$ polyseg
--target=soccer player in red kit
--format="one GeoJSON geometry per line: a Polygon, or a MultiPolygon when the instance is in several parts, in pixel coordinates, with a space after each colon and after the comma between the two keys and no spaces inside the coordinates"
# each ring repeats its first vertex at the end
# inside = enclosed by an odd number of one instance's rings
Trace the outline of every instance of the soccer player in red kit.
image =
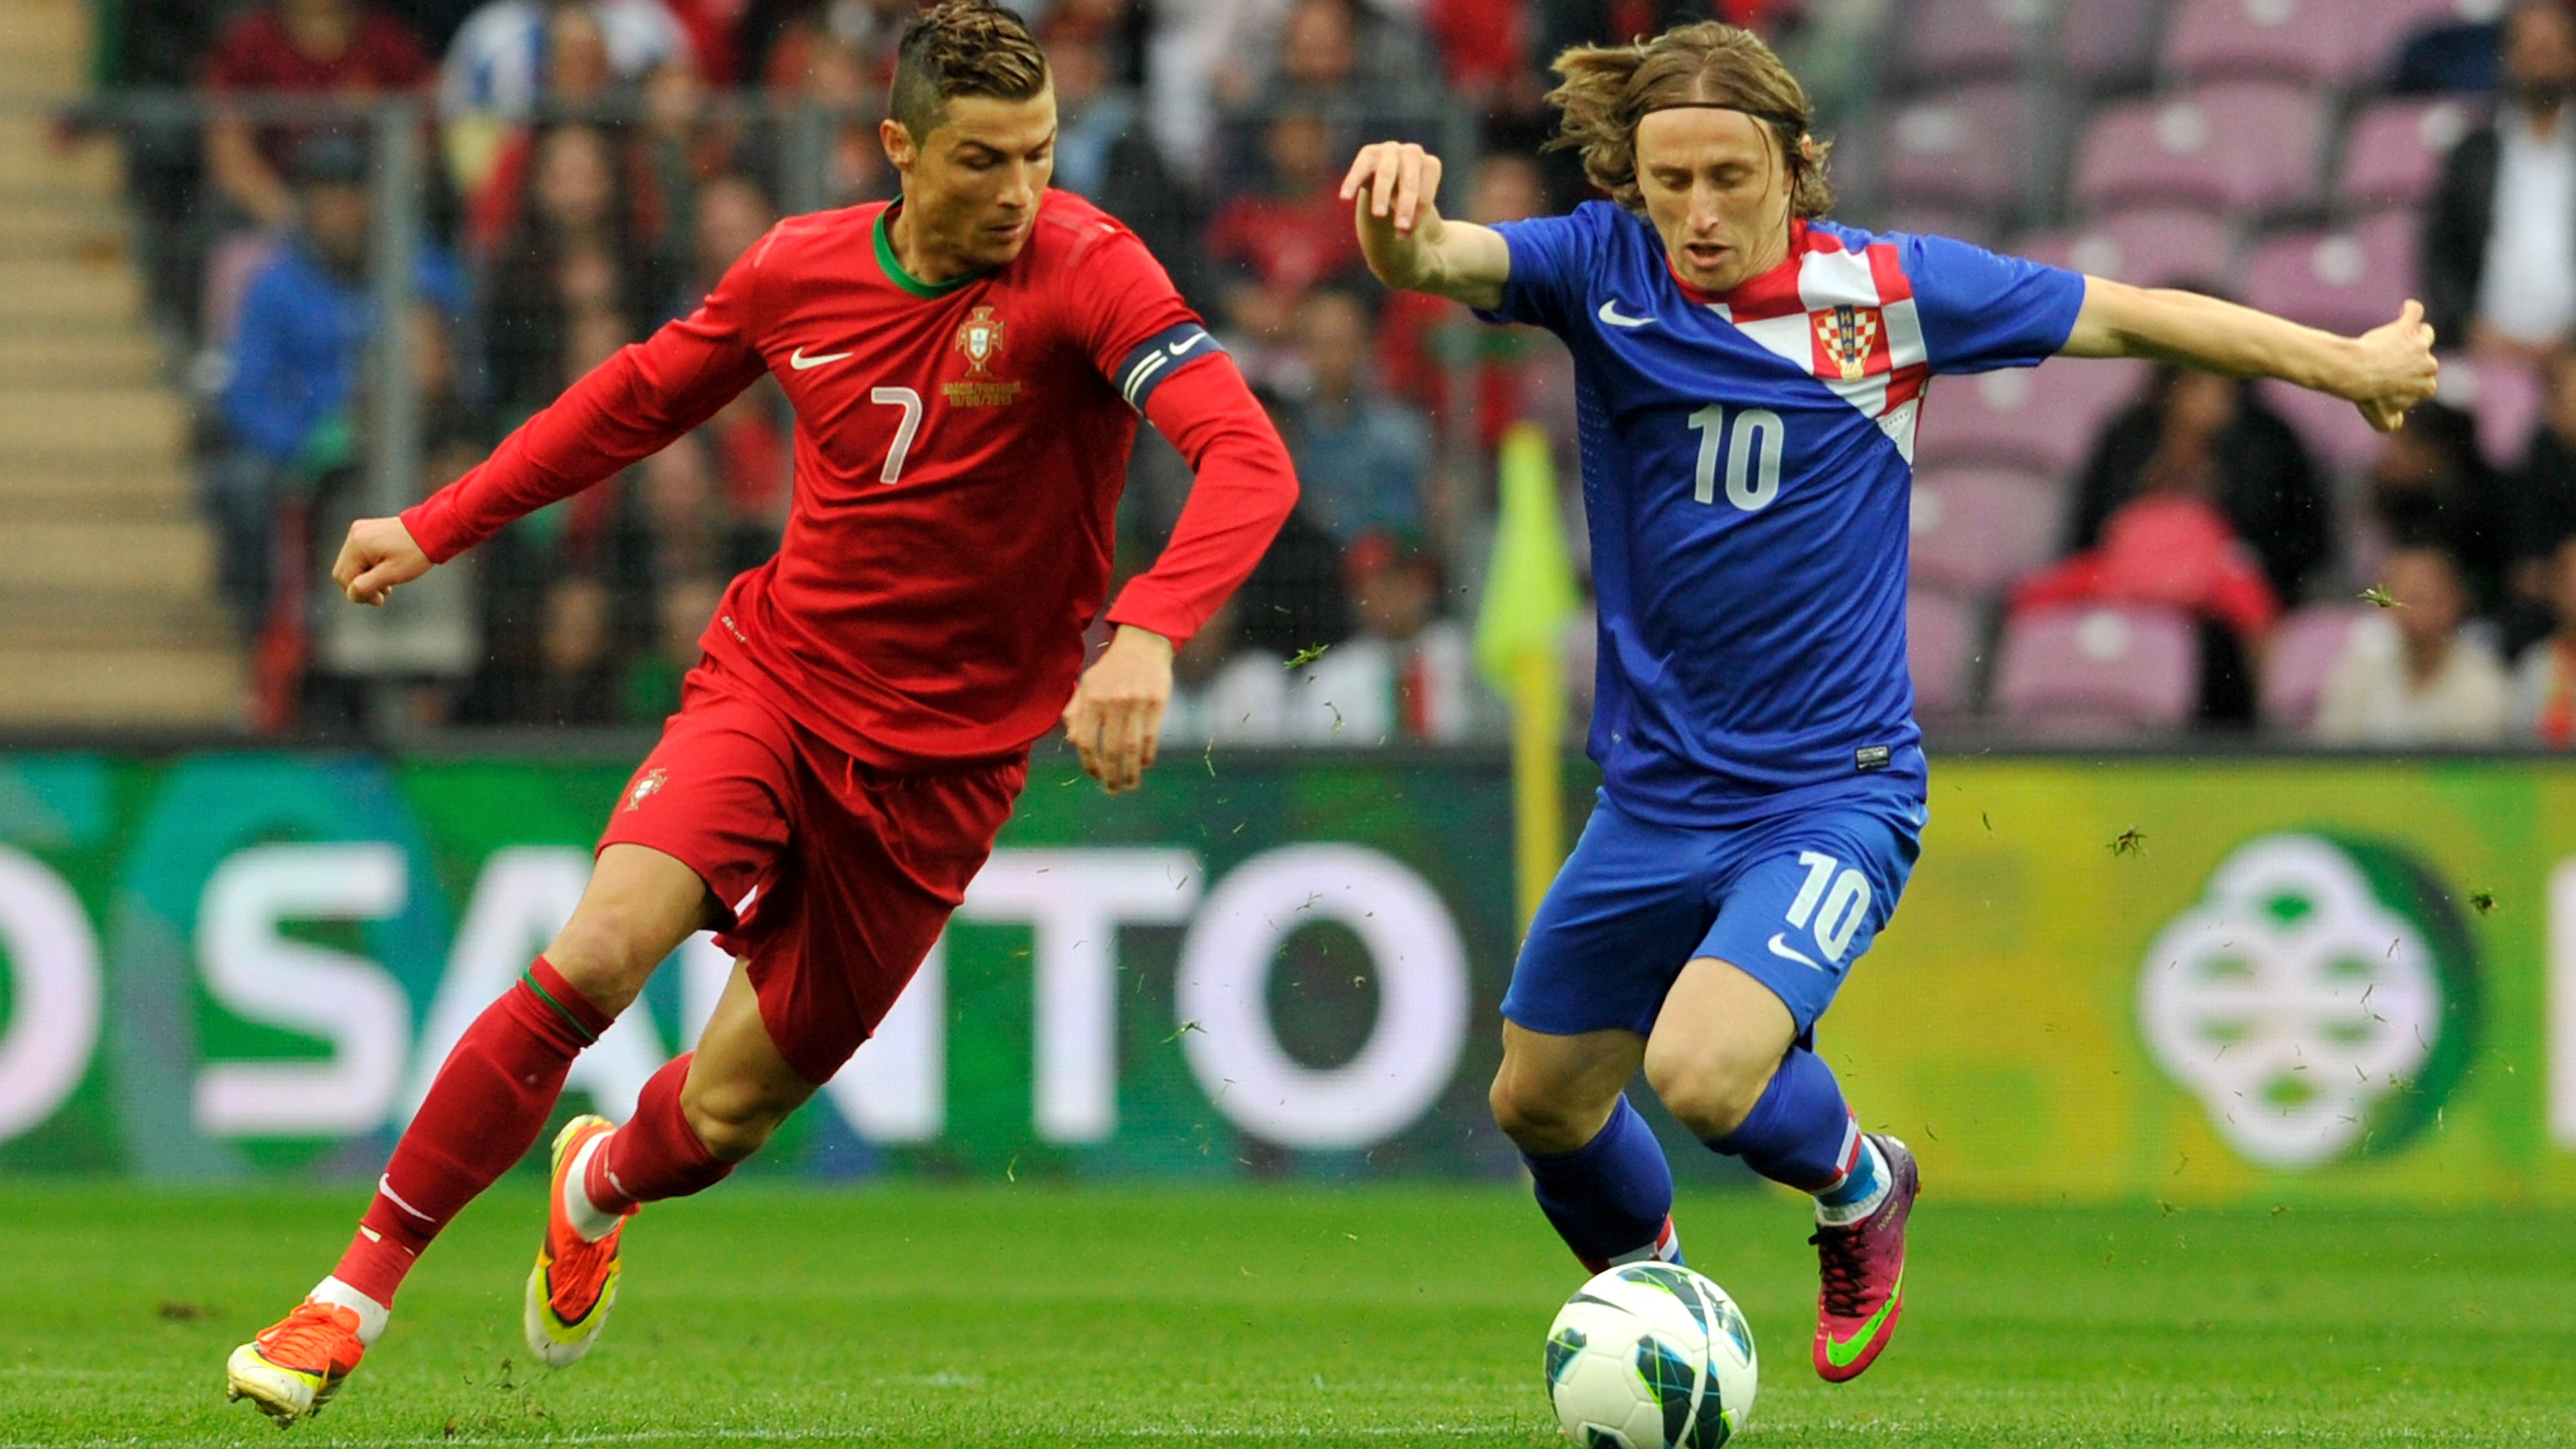
{"type": "Polygon", "coordinates": [[[384,1329],[399,1281],[440,1228],[523,1154],[545,1125],[573,1058],[635,1000],[651,971],[694,931],[712,928],[738,962],[697,1047],[652,1077],[624,1126],[578,1117],[555,1140],[549,1228],[526,1292],[526,1335],[543,1362],[568,1365],[593,1342],[614,1299],[621,1225],[642,1203],[704,1190],[751,1153],[868,1037],[916,969],[986,856],[1024,780],[1029,745],[1060,718],[1087,769],[1113,792],[1133,787],[1152,758],[1174,651],[1249,573],[1296,498],[1287,454],[1239,374],[1132,233],[1080,198],[1047,189],[1057,117],[1045,57],[1015,14],[980,0],[946,0],[906,26],[882,136],[904,199],[784,221],[739,261],[694,314],[615,356],[503,442],[487,463],[400,517],[354,524],[333,575],[353,600],[369,604],[528,512],[614,474],[696,427],[765,373],[779,379],[797,413],[795,502],[780,554],[724,595],[678,713],[609,816],[590,883],[572,918],[523,978],[463,1035],[401,1140],[346,1255],[300,1307],[230,1357],[229,1390],[287,1424],[318,1410],[384,1329]],[[1168,548],[1106,611],[1115,636],[1086,671],[1081,637],[1107,596],[1115,506],[1140,413],[1191,462],[1198,479],[1168,548]]]}

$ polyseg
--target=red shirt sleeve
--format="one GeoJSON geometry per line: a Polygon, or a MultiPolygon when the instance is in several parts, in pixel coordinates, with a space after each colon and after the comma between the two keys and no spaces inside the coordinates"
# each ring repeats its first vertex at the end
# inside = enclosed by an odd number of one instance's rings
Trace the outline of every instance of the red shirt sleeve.
{"type": "Polygon", "coordinates": [[[1146,415],[1192,467],[1196,479],[1171,538],[1153,566],[1125,587],[1107,614],[1110,622],[1141,627],[1179,644],[1185,642],[1251,574],[1296,503],[1298,487],[1287,449],[1232,360],[1219,353],[1180,372],[1151,392],[1146,415]]]}
{"type": "Polygon", "coordinates": [[[487,461],[401,515],[403,523],[433,562],[443,562],[533,510],[580,491],[651,455],[707,420],[762,375],[767,367],[755,344],[755,285],[771,244],[764,241],[738,262],[692,315],[664,326],[645,342],[628,346],[577,382],[503,441],[487,461]]]}
{"type": "Polygon", "coordinates": [[[1129,583],[1107,613],[1111,623],[1135,625],[1181,644],[1250,575],[1296,502],[1297,486],[1285,445],[1239,372],[1176,292],[1163,269],[1139,239],[1116,226],[1073,261],[1084,283],[1073,291],[1074,323],[1099,372],[1175,446],[1197,477],[1171,538],[1153,567],[1129,583]]]}

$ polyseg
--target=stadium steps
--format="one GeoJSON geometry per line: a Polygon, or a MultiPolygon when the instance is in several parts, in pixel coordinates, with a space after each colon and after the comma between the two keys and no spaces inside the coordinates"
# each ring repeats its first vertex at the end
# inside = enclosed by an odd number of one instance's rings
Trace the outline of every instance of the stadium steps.
{"type": "Polygon", "coordinates": [[[121,647],[112,649],[54,648],[24,649],[0,646],[0,728],[19,729],[191,727],[231,719],[242,689],[240,664],[228,651],[210,648],[121,647]]]}
{"type": "Polygon", "coordinates": [[[63,99],[77,94],[88,82],[91,17],[87,0],[0,0],[0,99],[63,99]]]}
{"type": "Polygon", "coordinates": [[[43,113],[46,105],[76,99],[87,87],[90,10],[84,0],[0,0],[0,729],[39,731],[104,727],[158,731],[234,730],[243,716],[245,666],[216,587],[216,541],[194,513],[189,404],[167,378],[165,352],[148,327],[121,194],[122,157],[107,139],[63,140],[43,113]]]}

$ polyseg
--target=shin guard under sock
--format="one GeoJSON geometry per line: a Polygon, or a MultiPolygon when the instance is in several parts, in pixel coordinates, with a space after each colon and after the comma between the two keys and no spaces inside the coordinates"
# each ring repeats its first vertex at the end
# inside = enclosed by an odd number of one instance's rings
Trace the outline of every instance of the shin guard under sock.
{"type": "Polygon", "coordinates": [[[1765,1178],[1814,1194],[1837,1187],[1851,1167],[1861,1142],[1857,1126],[1829,1067],[1812,1050],[1794,1045],[1785,1055],[1765,1091],[1743,1123],[1726,1136],[1708,1141],[1713,1150],[1738,1157],[1765,1178]]]}
{"type": "Polygon", "coordinates": [[[1616,1263],[1654,1259],[1680,1263],[1680,1249],[1670,1221],[1674,1190],[1668,1162],[1649,1127],[1623,1094],[1602,1130],[1587,1145],[1571,1153],[1550,1155],[1523,1153],[1541,1209],[1585,1267],[1597,1273],[1616,1263]]]}
{"type": "Polygon", "coordinates": [[[570,986],[541,955],[525,975],[471,1023],[445,1061],[408,1129],[404,1132],[349,1249],[331,1277],[386,1307],[418,1255],[455,1214],[522,1157],[546,1124],[574,1058],[614,1021],[570,986]]]}

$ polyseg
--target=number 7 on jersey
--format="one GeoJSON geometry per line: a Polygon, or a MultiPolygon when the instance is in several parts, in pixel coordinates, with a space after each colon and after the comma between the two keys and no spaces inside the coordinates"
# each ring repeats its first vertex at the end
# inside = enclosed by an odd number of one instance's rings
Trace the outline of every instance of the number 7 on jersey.
{"type": "Polygon", "coordinates": [[[902,411],[895,438],[880,474],[880,483],[888,485],[896,484],[923,415],[923,402],[919,393],[910,387],[878,386],[871,390],[871,401],[876,404],[899,406],[902,411]]]}

